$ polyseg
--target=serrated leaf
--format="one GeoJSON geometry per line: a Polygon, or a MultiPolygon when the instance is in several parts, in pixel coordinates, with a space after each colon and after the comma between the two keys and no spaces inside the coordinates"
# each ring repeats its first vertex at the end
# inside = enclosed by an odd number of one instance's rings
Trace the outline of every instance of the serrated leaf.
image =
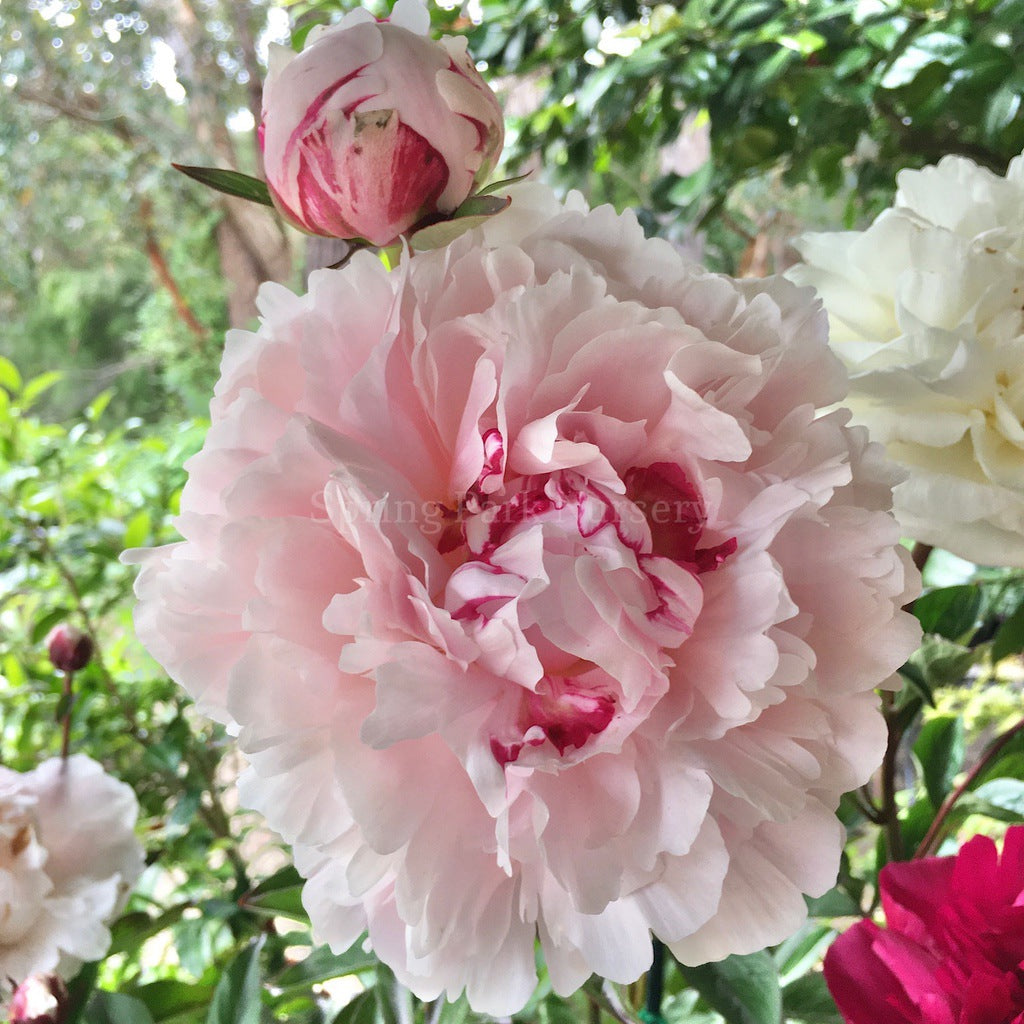
{"type": "Polygon", "coordinates": [[[153,1018],[145,1004],[136,998],[120,993],[96,990],[89,1001],[82,1018],[85,1024],[154,1024],[153,1018]]]}
{"type": "Polygon", "coordinates": [[[230,964],[221,977],[214,992],[206,1019],[206,1024],[260,1024],[262,983],[260,965],[260,954],[264,941],[262,935],[250,943],[230,964]]]}
{"type": "Polygon", "coordinates": [[[938,809],[952,788],[955,777],[962,769],[965,750],[965,731],[962,719],[956,715],[939,715],[929,719],[923,724],[921,732],[913,746],[913,751],[921,768],[926,791],[933,808],[938,809]]]}
{"type": "Polygon", "coordinates": [[[782,1000],[777,969],[770,954],[764,951],[745,956],[731,956],[719,962],[695,967],[680,966],[679,970],[686,979],[701,995],[709,1005],[724,1017],[728,1024],[779,1024],[781,1018],[782,1000]]]}
{"type": "Polygon", "coordinates": [[[918,598],[914,605],[914,613],[920,622],[925,633],[937,634],[955,642],[974,629],[982,601],[982,591],[978,585],[960,585],[932,590],[918,598]]]}
{"type": "Polygon", "coordinates": [[[182,165],[174,163],[174,168],[204,185],[222,193],[272,207],[273,203],[266,182],[254,177],[228,169],[182,165]]]}

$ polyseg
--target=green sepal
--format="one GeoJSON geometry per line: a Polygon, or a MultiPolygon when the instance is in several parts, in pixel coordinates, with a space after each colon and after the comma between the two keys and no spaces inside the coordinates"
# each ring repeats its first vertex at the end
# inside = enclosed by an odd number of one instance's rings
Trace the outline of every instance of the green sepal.
{"type": "Polygon", "coordinates": [[[260,179],[235,171],[226,169],[173,164],[174,168],[201,183],[222,193],[272,207],[273,203],[267,184],[260,179]]]}

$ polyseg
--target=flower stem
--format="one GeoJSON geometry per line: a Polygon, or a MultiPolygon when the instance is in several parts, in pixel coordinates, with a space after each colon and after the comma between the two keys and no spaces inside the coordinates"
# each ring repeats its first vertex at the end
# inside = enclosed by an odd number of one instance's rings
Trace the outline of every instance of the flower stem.
{"type": "Polygon", "coordinates": [[[949,815],[956,803],[1015,736],[1024,730],[1024,718],[994,739],[986,749],[979,760],[958,786],[946,797],[922,840],[914,854],[914,859],[928,856],[933,848],[949,815]]]}
{"type": "Polygon", "coordinates": [[[889,861],[901,861],[903,854],[903,840],[896,800],[896,771],[898,751],[903,734],[895,708],[895,695],[890,691],[883,691],[882,696],[883,711],[888,731],[887,744],[881,768],[881,810],[880,817],[885,829],[887,852],[889,861]]]}
{"type": "Polygon", "coordinates": [[[74,673],[71,669],[63,673],[62,701],[63,705],[62,726],[61,757],[63,761],[67,761],[70,751],[70,737],[72,713],[74,698],[72,687],[74,673]]]}
{"type": "Polygon", "coordinates": [[[655,938],[653,942],[653,955],[652,964],[647,975],[647,981],[645,1003],[644,1009],[640,1012],[639,1017],[644,1024],[665,1024],[661,1011],[664,988],[665,962],[665,946],[661,941],[655,938]]]}

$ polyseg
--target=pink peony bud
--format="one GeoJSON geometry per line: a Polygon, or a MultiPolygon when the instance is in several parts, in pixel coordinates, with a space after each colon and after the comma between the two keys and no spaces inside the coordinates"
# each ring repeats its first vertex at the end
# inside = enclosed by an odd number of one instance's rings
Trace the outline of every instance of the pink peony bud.
{"type": "Polygon", "coordinates": [[[32,974],[15,991],[12,997],[9,1014],[10,1024],[61,1024],[66,1019],[69,1006],[69,995],[64,983],[58,976],[50,974],[32,974]]]}
{"type": "Polygon", "coordinates": [[[58,669],[65,672],[74,672],[84,667],[91,659],[93,652],[93,643],[90,637],[75,627],[64,624],[60,624],[52,629],[45,639],[52,664],[58,669]]]}
{"type": "Polygon", "coordinates": [[[263,95],[263,120],[260,133],[268,185],[276,206],[287,219],[309,233],[344,238],[363,238],[376,245],[387,245],[428,215],[452,213],[495,166],[504,141],[503,116],[496,98],[478,73],[462,39],[448,36],[436,42],[427,37],[430,16],[418,0],[398,0],[389,20],[377,22],[365,9],[352,12],[336,26],[310,34],[305,50],[297,55],[284,47],[274,47],[263,95]]]}

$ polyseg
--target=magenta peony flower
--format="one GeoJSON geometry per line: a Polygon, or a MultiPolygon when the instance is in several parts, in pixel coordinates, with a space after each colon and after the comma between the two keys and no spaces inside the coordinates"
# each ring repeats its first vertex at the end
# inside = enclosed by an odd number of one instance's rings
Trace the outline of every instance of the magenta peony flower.
{"type": "Polygon", "coordinates": [[[311,33],[301,55],[281,46],[272,48],[270,69],[264,90],[261,133],[267,182],[276,207],[294,224],[310,233],[347,238],[360,237],[384,246],[428,215],[452,213],[489,174],[501,153],[504,137],[503,114],[496,98],[481,78],[462,38],[429,39],[429,15],[419,0],[398,0],[390,19],[379,23],[364,9],[353,11],[336,26],[311,33]]]}
{"type": "Polygon", "coordinates": [[[1024,1024],[1024,826],[1007,831],[1001,857],[990,838],[976,835],[954,856],[888,864],[878,878],[888,929],[882,929],[868,919],[857,923],[833,943],[823,965],[829,988],[848,1024],[1024,1024]]]}
{"type": "Polygon", "coordinates": [[[841,411],[818,413],[843,397],[846,376],[825,345],[825,317],[809,292],[781,280],[736,282],[691,268],[664,242],[645,240],[634,216],[558,203],[543,186],[522,186],[508,210],[444,248],[413,256],[391,273],[366,253],[341,270],[315,273],[306,297],[264,285],[260,331],[231,334],[212,408],[213,424],[181,498],[181,543],[139,555],[137,628],[146,645],[209,715],[234,726],[251,764],[241,792],[292,845],[317,933],[341,950],[367,929],[375,951],[422,998],[466,990],[475,1009],[501,1015],[520,1009],[536,983],[534,944],[538,936],[556,992],[571,993],[593,972],[627,983],[650,966],[652,930],[687,964],[760,948],[789,934],[805,916],[804,896],[833,885],[843,837],[833,813],[840,794],[864,782],[881,758],[886,736],[874,694],[915,647],[920,630],[901,609],[918,585],[890,514],[891,476],[879,452],[841,411]]]}

